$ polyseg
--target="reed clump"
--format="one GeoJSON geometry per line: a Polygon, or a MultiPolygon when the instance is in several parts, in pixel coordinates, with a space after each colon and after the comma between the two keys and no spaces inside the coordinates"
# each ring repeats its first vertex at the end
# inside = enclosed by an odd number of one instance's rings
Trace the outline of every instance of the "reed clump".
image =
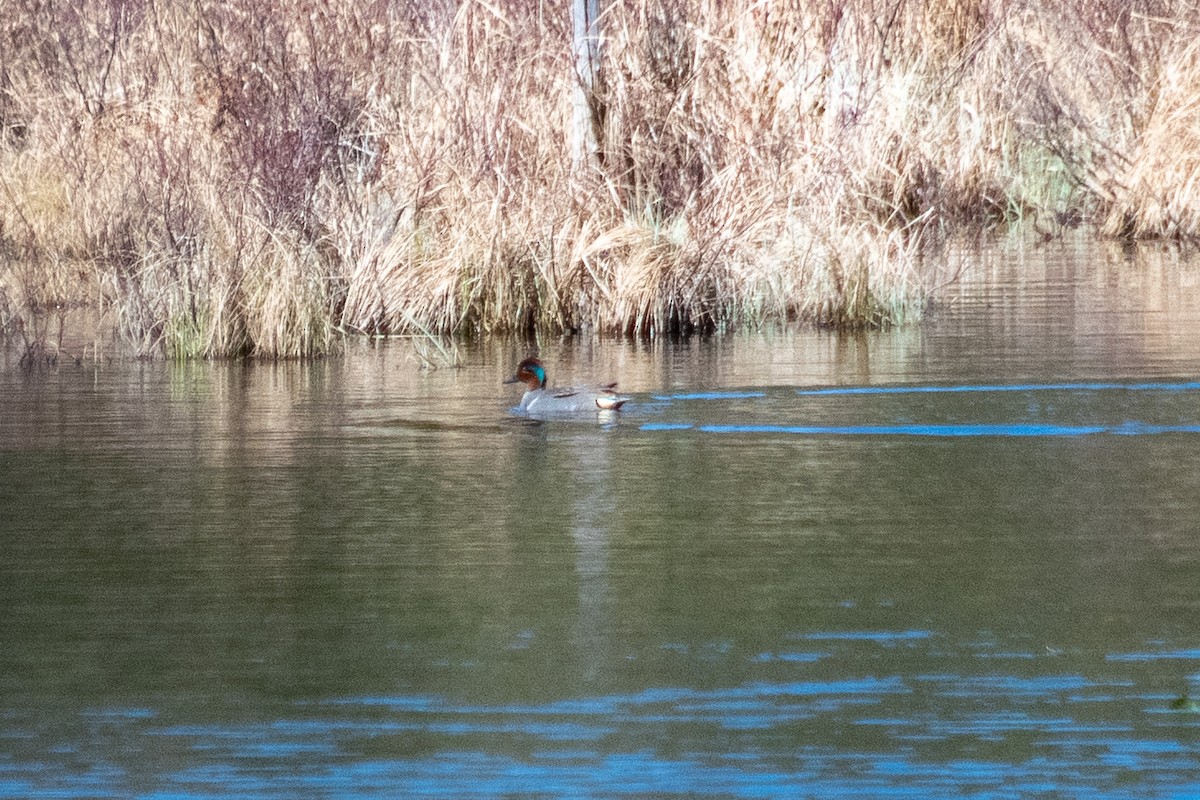
{"type": "Polygon", "coordinates": [[[573,161],[571,20],[566,9],[534,0],[325,3],[314,0],[0,0],[0,324],[11,335],[43,309],[91,302],[136,353],[184,358],[247,355],[301,357],[330,352],[345,333],[460,335],[547,330],[649,335],[794,321],[833,326],[888,325],[917,318],[925,302],[922,261],[925,244],[960,231],[1027,223],[1048,234],[1084,222],[1103,235],[1196,237],[1200,232],[1200,108],[1200,7],[1182,0],[1077,0],[1045,5],[1013,0],[777,0],[660,0],[602,4],[599,69],[590,99],[592,155],[573,161]]]}

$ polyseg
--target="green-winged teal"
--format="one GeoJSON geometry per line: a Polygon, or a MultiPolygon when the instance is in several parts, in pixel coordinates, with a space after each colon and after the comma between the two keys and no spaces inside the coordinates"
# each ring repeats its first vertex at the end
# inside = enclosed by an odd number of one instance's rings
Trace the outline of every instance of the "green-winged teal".
{"type": "Polygon", "coordinates": [[[504,381],[504,383],[524,383],[528,388],[515,410],[531,415],[576,414],[598,410],[615,411],[630,399],[619,395],[615,392],[616,382],[592,388],[586,387],[547,389],[547,370],[538,358],[527,358],[520,362],[514,375],[504,381]]]}

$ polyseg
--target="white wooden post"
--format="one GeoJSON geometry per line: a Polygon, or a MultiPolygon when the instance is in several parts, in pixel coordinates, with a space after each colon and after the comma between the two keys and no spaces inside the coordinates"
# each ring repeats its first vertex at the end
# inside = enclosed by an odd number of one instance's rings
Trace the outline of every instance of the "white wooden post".
{"type": "Polygon", "coordinates": [[[572,150],[574,168],[578,169],[594,164],[598,147],[592,109],[592,98],[599,66],[599,24],[600,0],[572,0],[571,4],[573,23],[573,49],[576,77],[573,99],[572,150]]]}

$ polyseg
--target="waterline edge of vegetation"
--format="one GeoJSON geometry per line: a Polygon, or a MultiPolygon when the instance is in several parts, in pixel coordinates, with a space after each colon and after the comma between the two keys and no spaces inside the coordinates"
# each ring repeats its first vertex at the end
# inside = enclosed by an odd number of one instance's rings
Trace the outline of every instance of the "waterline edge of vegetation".
{"type": "Polygon", "coordinates": [[[1200,12],[1184,4],[1069,3],[1049,10],[1009,0],[928,6],[917,2],[767,3],[661,0],[633,7],[602,5],[599,69],[588,100],[595,154],[582,165],[572,153],[571,95],[576,90],[568,12],[535,2],[441,4],[370,2],[342,9],[306,0],[217,3],[33,4],[17,0],[2,24],[11,47],[0,90],[0,327],[41,356],[55,354],[48,314],[87,305],[133,355],[156,357],[309,357],[335,351],[345,335],[467,336],[584,331],[641,337],[794,322],[835,327],[888,326],[920,318],[933,286],[922,259],[952,236],[1017,227],[1047,238],[1081,224],[1100,236],[1194,238],[1200,230],[1200,139],[1182,120],[1200,83],[1200,12]]]}

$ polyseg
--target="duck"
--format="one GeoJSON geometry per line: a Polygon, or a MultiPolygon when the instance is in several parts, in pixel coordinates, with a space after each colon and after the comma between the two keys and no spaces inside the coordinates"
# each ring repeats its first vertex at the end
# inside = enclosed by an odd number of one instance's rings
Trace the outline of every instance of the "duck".
{"type": "Polygon", "coordinates": [[[515,374],[505,380],[503,384],[522,383],[528,388],[514,410],[531,415],[562,414],[576,414],[598,411],[617,411],[630,399],[616,394],[616,382],[592,388],[584,387],[547,389],[548,376],[545,367],[539,359],[530,357],[519,362],[515,374]]]}

